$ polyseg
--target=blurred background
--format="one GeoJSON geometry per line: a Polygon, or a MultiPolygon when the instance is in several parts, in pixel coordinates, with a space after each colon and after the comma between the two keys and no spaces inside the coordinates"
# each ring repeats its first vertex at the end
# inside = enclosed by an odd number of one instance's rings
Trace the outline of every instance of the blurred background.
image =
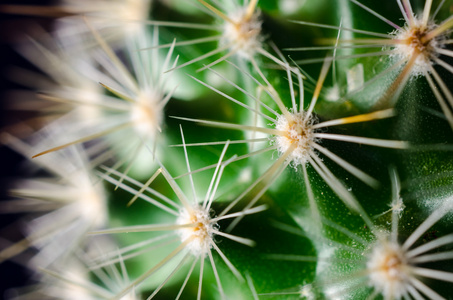
{"type": "MultiPolygon", "coordinates": [[[[10,92],[19,89],[24,89],[24,87],[8,79],[8,73],[11,67],[16,67],[28,69],[33,68],[21,55],[14,50],[16,45],[22,41],[29,28],[38,25],[51,30],[51,18],[32,16],[25,16],[3,13],[1,6],[10,4],[19,5],[45,5],[51,2],[44,0],[16,0],[10,1],[0,0],[0,134],[11,129],[17,123],[21,120],[31,115],[30,113],[11,111],[6,108],[8,101],[12,101],[10,96],[10,92]]],[[[13,296],[14,292],[11,288],[23,286],[30,279],[31,275],[26,268],[22,267],[19,261],[7,261],[0,264],[0,299],[8,299],[7,295],[13,296]]],[[[8,199],[7,191],[10,180],[17,177],[22,173],[21,168],[22,157],[8,148],[0,145],[0,202],[8,199]]],[[[19,214],[5,214],[1,211],[2,207],[0,205],[0,249],[2,249],[11,241],[17,241],[23,238],[17,228],[20,216],[19,214]]],[[[25,259],[25,255],[17,259],[25,259]]]]}

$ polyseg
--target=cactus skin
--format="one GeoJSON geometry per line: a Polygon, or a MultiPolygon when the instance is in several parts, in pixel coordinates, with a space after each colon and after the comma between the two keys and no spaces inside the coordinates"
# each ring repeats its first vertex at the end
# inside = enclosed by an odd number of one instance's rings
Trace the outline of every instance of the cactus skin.
{"type": "MultiPolygon", "coordinates": [[[[54,10],[35,12],[44,16],[60,14],[50,41],[41,35],[31,36],[32,42],[16,47],[25,58],[35,64],[53,84],[30,84],[23,72],[23,86],[38,94],[36,116],[41,118],[50,106],[62,119],[43,121],[34,133],[29,133],[27,122],[6,128],[0,141],[25,156],[30,170],[22,175],[32,180],[43,174],[33,172],[40,159],[60,158],[62,151],[88,151],[93,165],[82,164],[94,186],[105,184],[108,220],[98,224],[57,260],[40,263],[41,239],[23,230],[25,244],[12,239],[13,247],[0,247],[0,260],[17,259],[38,273],[39,289],[33,296],[45,299],[71,299],[63,290],[69,285],[83,290],[83,297],[123,299],[225,299],[453,299],[453,222],[453,16],[453,1],[361,0],[157,1],[123,1],[118,3],[149,9],[149,14],[119,14],[114,23],[104,13],[108,6],[86,6],[83,19],[70,6],[56,5],[54,10]],[[147,101],[136,93],[159,96],[156,106],[146,108],[161,115],[146,123],[147,114],[123,111],[133,130],[95,134],[115,123],[111,111],[135,101],[147,101]],[[176,209],[176,221],[168,217],[165,196],[183,205],[188,198],[192,208],[176,209]],[[105,106],[87,105],[80,82],[86,83],[105,106]],[[304,118],[309,110],[310,120],[290,133],[282,133],[295,115],[304,118]],[[49,63],[55,59],[75,72],[61,77],[59,66],[49,63]],[[216,190],[212,205],[206,212],[201,206],[212,190],[216,190]],[[72,260],[84,252],[81,266],[65,265],[64,259],[72,260]],[[120,144],[126,137],[143,146],[130,149],[120,144]],[[148,240],[152,246],[144,252],[145,245],[129,252],[126,248],[148,240]],[[214,217],[228,213],[239,217],[210,223],[214,217]],[[170,239],[154,231],[178,228],[170,239]],[[80,123],[102,116],[94,129],[80,123]],[[312,126],[332,121],[337,123],[313,131],[312,126]],[[360,137],[350,142],[327,137],[360,137]],[[77,29],[77,39],[62,30],[77,29]],[[421,245],[432,248],[413,254],[421,245]],[[155,47],[134,53],[134,48],[155,47]],[[23,152],[22,142],[30,148],[23,152]]],[[[40,198],[19,181],[20,193],[0,206],[7,212],[20,209],[20,199],[40,198]]],[[[33,14],[28,10],[13,6],[0,6],[0,12],[33,14]]],[[[34,212],[25,210],[30,225],[41,220],[34,212]]],[[[45,201],[59,203],[52,192],[45,201]]],[[[123,11],[114,8],[109,15],[123,11]]],[[[24,105],[35,103],[25,98],[24,105]]]]}

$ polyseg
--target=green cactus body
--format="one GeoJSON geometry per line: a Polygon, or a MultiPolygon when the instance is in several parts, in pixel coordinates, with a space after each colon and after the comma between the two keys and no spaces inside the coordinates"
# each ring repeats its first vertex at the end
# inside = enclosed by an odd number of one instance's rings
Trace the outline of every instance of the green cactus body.
{"type": "MultiPolygon", "coordinates": [[[[26,80],[28,73],[18,73],[23,85],[37,93],[37,118],[51,111],[58,117],[41,123],[36,132],[15,136],[14,131],[3,133],[0,141],[26,157],[30,172],[9,190],[13,198],[2,203],[5,212],[25,211],[32,230],[25,230],[24,238],[0,249],[0,262],[15,258],[37,272],[38,289],[30,293],[18,292],[16,299],[204,299],[453,299],[453,47],[453,2],[449,0],[337,0],[255,0],[115,1],[110,5],[97,0],[82,8],[67,0],[36,11],[36,15],[59,16],[53,32],[34,36],[17,49],[42,72],[36,82],[26,80]],[[74,207],[80,208],[80,219],[64,213],[74,207]]],[[[33,14],[33,6],[0,5],[0,12],[33,14]]],[[[27,121],[11,128],[26,128],[27,121]]]]}

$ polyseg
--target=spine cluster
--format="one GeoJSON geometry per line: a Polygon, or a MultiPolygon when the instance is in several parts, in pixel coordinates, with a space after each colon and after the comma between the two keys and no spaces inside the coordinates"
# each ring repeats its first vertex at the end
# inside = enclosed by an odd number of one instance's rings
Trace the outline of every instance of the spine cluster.
{"type": "Polygon", "coordinates": [[[10,287],[4,295],[13,299],[441,299],[451,299],[453,287],[453,175],[453,15],[453,1],[390,0],[382,4],[364,0],[275,1],[257,0],[212,1],[206,0],[165,1],[155,0],[66,0],[48,6],[0,5],[0,13],[54,18],[53,27],[49,32],[34,25],[14,47],[36,70],[14,70],[10,79],[18,82],[27,96],[4,99],[11,113],[23,109],[32,111],[32,117],[10,125],[1,131],[0,143],[25,157],[23,178],[7,181],[10,198],[0,202],[0,212],[24,214],[21,238],[0,242],[0,263],[15,260],[33,273],[33,288],[10,287]]]}

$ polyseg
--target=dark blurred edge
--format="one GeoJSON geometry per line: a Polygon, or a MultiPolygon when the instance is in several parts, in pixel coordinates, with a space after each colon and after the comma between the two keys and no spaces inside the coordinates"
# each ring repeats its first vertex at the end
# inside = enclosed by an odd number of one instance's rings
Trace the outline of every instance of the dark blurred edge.
{"type": "MultiPolygon", "coordinates": [[[[51,18],[44,18],[29,16],[9,15],[0,13],[0,132],[3,132],[6,127],[20,119],[12,112],[5,110],[5,103],[10,100],[5,97],[5,92],[10,90],[24,88],[7,79],[5,72],[9,66],[17,66],[25,68],[29,68],[30,64],[17,53],[14,50],[14,44],[26,30],[30,26],[34,24],[39,24],[46,28],[50,28],[51,22],[51,18]]],[[[9,184],[13,178],[17,178],[21,176],[18,166],[22,163],[23,158],[8,148],[0,145],[0,202],[8,199],[7,192],[9,184]]],[[[27,269],[16,263],[7,261],[0,264],[0,299],[6,299],[5,294],[15,293],[11,288],[20,287],[29,284],[29,279],[30,275],[27,269]]],[[[15,214],[0,214],[0,238],[5,239],[15,239],[16,241],[22,238],[20,234],[20,229],[13,227],[21,217],[21,215],[15,214]]],[[[51,2],[47,0],[15,0],[11,1],[0,0],[0,5],[13,4],[45,5],[51,2]]],[[[1,250],[4,243],[0,243],[1,250]]]]}

